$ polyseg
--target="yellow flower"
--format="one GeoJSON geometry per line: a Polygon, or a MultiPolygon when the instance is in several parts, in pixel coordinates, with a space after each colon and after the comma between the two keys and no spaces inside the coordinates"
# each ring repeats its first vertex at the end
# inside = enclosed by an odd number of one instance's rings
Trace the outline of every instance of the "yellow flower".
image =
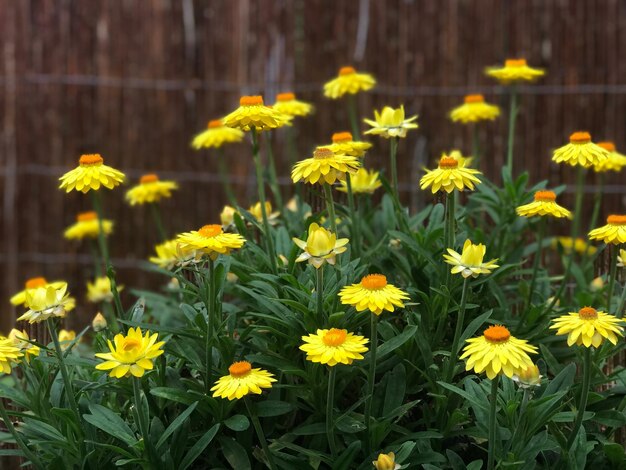
{"type": "Polygon", "coordinates": [[[232,364],[229,368],[229,374],[220,378],[210,390],[214,392],[212,397],[227,398],[230,400],[239,399],[251,393],[258,394],[262,394],[262,388],[272,388],[272,382],[277,382],[272,373],[259,368],[252,369],[251,363],[245,361],[240,361],[232,364]]]}
{"type": "Polygon", "coordinates": [[[387,106],[385,106],[379,114],[378,111],[374,110],[375,117],[374,120],[364,119],[364,122],[373,127],[364,133],[371,134],[379,135],[385,138],[390,138],[394,137],[405,138],[408,130],[418,128],[418,124],[412,122],[419,116],[415,115],[406,120],[403,105],[399,108],[395,109],[387,106]]]}
{"type": "Polygon", "coordinates": [[[626,164],[626,156],[619,153],[616,150],[615,144],[612,142],[598,142],[597,145],[602,148],[609,152],[609,158],[601,161],[594,165],[593,169],[597,172],[615,171],[617,172],[621,170],[626,164]]]}
{"type": "Polygon", "coordinates": [[[614,346],[617,342],[617,336],[623,336],[622,321],[612,315],[602,312],[590,307],[584,307],[577,312],[570,312],[555,319],[549,329],[557,329],[556,335],[561,335],[568,334],[567,344],[571,347],[574,343],[580,346],[590,347],[593,346],[597,348],[602,344],[605,338],[609,340],[614,346]]]}
{"type": "MultiPolygon", "coordinates": [[[[30,357],[37,357],[40,352],[40,348],[30,342],[31,340],[28,334],[25,330],[18,330],[14,328],[9,332],[8,338],[12,340],[14,344],[24,355],[26,362],[30,362],[30,357]]],[[[36,341],[33,337],[32,341],[36,341]]]]}
{"type": "Polygon", "coordinates": [[[486,246],[482,244],[475,245],[468,238],[463,245],[462,255],[450,248],[447,248],[448,254],[443,255],[445,262],[453,266],[450,273],[454,274],[461,273],[464,278],[473,277],[478,277],[479,274],[489,274],[494,269],[500,267],[494,263],[499,260],[493,259],[487,262],[482,262],[486,252],[486,246]]]}
{"type": "Polygon", "coordinates": [[[620,249],[619,252],[619,254],[617,258],[617,266],[622,267],[626,267],[626,250],[624,249],[620,249]]]}
{"type": "Polygon", "coordinates": [[[473,370],[477,373],[486,372],[488,378],[492,380],[499,374],[503,374],[510,378],[526,370],[534,365],[528,353],[537,354],[537,347],[527,344],[527,341],[518,339],[511,335],[508,329],[500,325],[495,325],[486,329],[482,336],[468,339],[460,359],[467,358],[466,371],[473,370]]]}
{"type": "Polygon", "coordinates": [[[365,345],[369,340],[363,337],[349,333],[344,329],[330,328],[332,329],[318,329],[316,333],[301,337],[305,343],[298,348],[307,353],[306,359],[312,362],[326,364],[331,367],[340,364],[352,364],[353,361],[363,359],[362,353],[366,352],[368,349],[365,345]]]}
{"type": "Polygon", "coordinates": [[[566,163],[572,166],[580,165],[584,167],[588,167],[601,165],[604,161],[609,159],[609,152],[603,148],[591,142],[591,135],[587,132],[576,132],[570,135],[570,142],[564,146],[557,149],[553,152],[552,160],[558,163],[566,163]]]}
{"type": "Polygon", "coordinates": [[[592,230],[588,235],[591,240],[601,240],[607,244],[618,244],[626,242],[626,215],[609,215],[607,219],[607,225],[592,230]]]}
{"type": "Polygon", "coordinates": [[[225,117],[223,120],[224,125],[230,127],[248,131],[253,128],[257,131],[264,131],[274,129],[282,126],[288,121],[287,116],[272,108],[264,105],[262,96],[243,96],[240,100],[240,107],[225,117]]]}
{"type": "Polygon", "coordinates": [[[13,365],[19,362],[19,358],[23,356],[23,355],[19,348],[15,346],[14,340],[10,338],[0,337],[0,368],[2,372],[6,374],[10,374],[13,365]]]}
{"type": "Polygon", "coordinates": [[[457,149],[452,149],[447,155],[442,153],[442,158],[446,156],[453,158],[458,161],[458,166],[462,168],[470,167],[473,160],[473,156],[463,156],[461,151],[457,149]]]}
{"type": "Polygon", "coordinates": [[[357,157],[363,157],[368,149],[372,147],[372,143],[358,141],[354,141],[351,132],[339,132],[332,135],[332,144],[323,147],[330,149],[334,153],[357,157]]]}
{"type": "Polygon", "coordinates": [[[397,470],[401,468],[400,464],[395,463],[395,456],[393,452],[386,454],[382,453],[378,455],[377,460],[372,462],[376,470],[397,470]]]}
{"type": "MultiPolygon", "coordinates": [[[[280,214],[281,213],[277,211],[272,213],[272,207],[271,202],[267,201],[265,203],[265,209],[268,220],[271,223],[275,223],[280,214]]],[[[262,211],[261,204],[262,203],[258,202],[248,209],[248,210],[255,218],[258,222],[263,222],[262,215],[262,211]]]]}
{"type": "Polygon", "coordinates": [[[367,91],[374,87],[376,81],[372,75],[364,73],[357,73],[353,67],[349,66],[345,66],[340,69],[337,77],[324,84],[324,96],[332,99],[336,99],[340,98],[346,94],[355,94],[361,91],[367,91]]]}
{"type": "Polygon", "coordinates": [[[371,274],[362,278],[360,283],[349,286],[344,286],[339,293],[341,303],[345,305],[351,305],[355,307],[357,311],[369,310],[374,314],[379,315],[385,310],[393,312],[395,307],[404,308],[403,300],[408,300],[409,297],[407,293],[392,285],[387,283],[386,277],[381,274],[371,274]]]}
{"type": "Polygon", "coordinates": [[[110,370],[109,376],[117,378],[129,377],[131,374],[136,377],[142,377],[146,370],[153,370],[153,360],[165,352],[161,349],[165,341],[156,342],[158,334],[152,334],[147,330],[144,336],[141,330],[138,326],[137,328],[130,328],[127,335],[117,334],[114,338],[114,344],[108,339],[109,353],[96,353],[95,356],[106,361],[95,366],[97,370],[110,370]]]}
{"type": "Polygon", "coordinates": [[[343,253],[347,250],[346,246],[350,240],[346,238],[337,239],[335,234],[315,223],[313,223],[309,226],[307,242],[294,237],[293,240],[296,245],[304,251],[296,260],[296,262],[308,261],[317,269],[321,267],[325,261],[334,266],[336,259],[336,255],[343,253]]]}
{"type": "Polygon", "coordinates": [[[294,183],[302,180],[306,183],[313,184],[317,183],[322,184],[324,183],[333,184],[338,180],[344,180],[346,176],[346,172],[355,173],[360,166],[360,162],[357,157],[333,153],[329,148],[318,148],[313,152],[313,157],[297,162],[294,166],[292,170],[291,176],[294,183]]]}
{"type": "Polygon", "coordinates": [[[422,190],[430,187],[433,194],[442,189],[448,193],[456,189],[462,191],[466,188],[473,190],[476,184],[481,184],[480,180],[476,175],[482,174],[477,170],[464,167],[459,167],[459,161],[454,158],[443,156],[440,160],[438,168],[434,170],[426,170],[426,174],[420,179],[420,186],[422,190]]]}
{"type": "Polygon", "coordinates": [[[458,106],[451,111],[450,116],[453,122],[460,122],[464,124],[473,123],[486,120],[493,120],[499,116],[500,110],[498,106],[489,104],[485,102],[483,95],[477,94],[465,96],[463,105],[458,106]]]}
{"type": "Polygon", "coordinates": [[[208,125],[206,130],[198,134],[193,138],[192,147],[196,149],[207,148],[219,148],[228,143],[234,143],[241,142],[245,136],[244,132],[239,129],[225,126],[221,119],[209,121],[208,125]]]}
{"type": "MultiPolygon", "coordinates": [[[[69,240],[81,240],[84,238],[97,238],[100,230],[97,213],[93,211],[79,213],[76,218],[77,222],[66,229],[64,233],[64,237],[69,240]]],[[[113,223],[111,220],[103,219],[102,226],[105,236],[113,232],[113,223]]]]}
{"type": "Polygon", "coordinates": [[[543,190],[541,191],[537,191],[534,196],[534,202],[517,207],[516,210],[517,214],[524,217],[543,216],[549,215],[558,218],[565,218],[572,219],[572,213],[555,202],[556,198],[556,194],[552,191],[543,190]]]}
{"type": "Polygon", "coordinates": [[[571,237],[557,237],[553,239],[551,244],[552,248],[556,248],[560,245],[562,247],[565,254],[569,254],[573,251],[581,254],[585,254],[592,255],[596,253],[597,249],[589,244],[581,238],[572,239],[571,237]]]}
{"type": "Polygon", "coordinates": [[[94,317],[92,321],[92,327],[95,332],[99,332],[107,328],[108,324],[106,318],[101,314],[103,313],[98,312],[94,317]]]}
{"type": "MultiPolygon", "coordinates": [[[[356,174],[349,175],[353,193],[356,194],[360,193],[371,194],[382,185],[381,181],[379,179],[379,172],[373,171],[369,171],[362,167],[356,172],[356,174]]],[[[347,183],[344,179],[340,181],[341,186],[337,188],[340,191],[347,192],[347,183]]]]}
{"type": "Polygon", "coordinates": [[[67,284],[66,283],[58,288],[51,285],[30,289],[26,291],[26,306],[29,310],[16,320],[18,321],[27,320],[31,323],[40,322],[52,317],[62,317],[75,306],[75,300],[68,295],[67,291],[67,284]]]}
{"type": "Polygon", "coordinates": [[[305,116],[311,114],[315,108],[311,104],[297,100],[295,94],[290,92],[277,94],[276,103],[272,106],[275,110],[286,115],[293,116],[305,116]]]}
{"type": "Polygon", "coordinates": [[[591,291],[593,292],[597,292],[603,289],[604,285],[604,281],[602,277],[598,276],[599,277],[596,277],[591,281],[589,286],[591,291]]]}
{"type": "Polygon", "coordinates": [[[71,342],[75,340],[76,336],[76,332],[73,330],[69,330],[61,329],[58,334],[59,344],[60,342],[61,349],[65,351],[70,346],[71,342]]]}
{"type": "Polygon", "coordinates": [[[59,281],[49,282],[43,277],[36,277],[26,280],[24,290],[17,293],[10,298],[10,303],[15,306],[24,305],[25,307],[26,301],[26,291],[33,289],[40,287],[44,287],[49,285],[57,289],[67,284],[63,281],[59,281]]]}
{"type": "Polygon", "coordinates": [[[212,225],[206,225],[195,231],[188,232],[178,235],[176,240],[182,245],[181,250],[196,250],[208,255],[211,259],[215,260],[220,254],[229,255],[231,250],[241,248],[245,242],[245,238],[238,234],[228,233],[224,233],[221,225],[214,224],[212,225]]]}
{"type": "Polygon", "coordinates": [[[125,175],[121,172],[113,168],[103,164],[103,158],[98,154],[87,154],[80,157],[78,167],[66,173],[59,179],[61,182],[60,189],[64,189],[68,193],[73,190],[81,191],[82,193],[86,193],[90,190],[99,190],[101,186],[112,189],[125,181],[125,175]]]}
{"type": "Polygon", "coordinates": [[[234,216],[236,212],[237,212],[235,208],[229,205],[225,205],[221,213],[220,214],[220,220],[223,227],[227,227],[233,224],[234,222],[234,216]]]}
{"type": "Polygon", "coordinates": [[[127,191],[126,195],[126,199],[132,206],[158,202],[163,198],[170,198],[172,190],[178,189],[177,183],[170,181],[160,181],[156,174],[146,174],[141,177],[140,184],[127,191]]]}
{"type": "Polygon", "coordinates": [[[533,364],[534,365],[530,366],[525,370],[521,370],[512,376],[513,381],[517,382],[520,387],[525,389],[530,388],[534,386],[540,386],[542,376],[537,365],[533,364]]]}
{"type": "Polygon", "coordinates": [[[156,256],[150,257],[149,260],[152,263],[157,265],[162,268],[171,270],[177,266],[186,266],[200,261],[202,254],[193,249],[181,245],[178,240],[174,239],[155,246],[156,256]]]}
{"type": "MultiPolygon", "coordinates": [[[[113,300],[113,295],[111,288],[110,279],[106,276],[96,277],[93,283],[87,281],[87,298],[91,303],[110,302],[113,300]]],[[[125,287],[122,285],[117,285],[116,287],[119,293],[125,287]]]]}
{"type": "Polygon", "coordinates": [[[509,84],[513,82],[533,81],[538,78],[543,76],[545,72],[542,70],[529,67],[525,59],[506,59],[504,67],[494,67],[486,69],[486,74],[496,79],[503,84],[509,84]]]}

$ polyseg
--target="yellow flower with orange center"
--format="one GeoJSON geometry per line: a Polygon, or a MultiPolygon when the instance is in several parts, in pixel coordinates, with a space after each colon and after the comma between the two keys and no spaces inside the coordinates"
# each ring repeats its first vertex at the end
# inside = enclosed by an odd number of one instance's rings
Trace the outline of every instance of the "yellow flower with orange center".
{"type": "Polygon", "coordinates": [[[145,336],[139,327],[129,329],[127,335],[117,334],[114,338],[113,344],[110,340],[107,341],[110,352],[106,353],[96,353],[95,356],[106,361],[97,365],[95,369],[110,371],[108,376],[116,378],[131,377],[129,376],[141,377],[145,374],[145,370],[153,370],[153,360],[165,352],[161,349],[165,343],[164,341],[157,342],[158,334],[146,331],[145,336]]]}
{"type": "Polygon", "coordinates": [[[517,214],[524,217],[545,216],[552,216],[558,218],[564,218],[572,219],[572,213],[556,203],[556,195],[553,191],[545,190],[535,192],[534,201],[531,203],[517,207],[516,210],[517,214]]]}
{"type": "Polygon", "coordinates": [[[376,83],[376,81],[372,75],[364,73],[358,73],[353,66],[345,66],[340,69],[337,77],[324,84],[324,96],[333,99],[337,99],[347,94],[355,94],[362,91],[367,91],[374,87],[376,83]]]}
{"type": "Polygon", "coordinates": [[[258,368],[252,368],[251,364],[247,361],[240,361],[232,364],[229,368],[229,374],[220,378],[211,389],[213,393],[213,397],[226,398],[229,400],[239,399],[249,394],[261,394],[263,388],[272,388],[272,382],[277,382],[273,374],[265,370],[258,368]]]}
{"type": "MultiPolygon", "coordinates": [[[[76,222],[67,228],[64,233],[64,237],[69,240],[81,240],[85,238],[97,238],[100,231],[100,225],[96,211],[85,212],[79,213],[76,218],[76,222]]],[[[113,229],[113,221],[106,219],[102,219],[102,228],[105,236],[111,234],[113,229]]]]}
{"type": "Polygon", "coordinates": [[[458,160],[444,155],[439,162],[438,168],[434,170],[426,170],[426,174],[420,179],[420,186],[422,190],[430,187],[433,194],[440,190],[443,190],[449,193],[456,189],[463,192],[466,188],[473,190],[476,184],[481,184],[480,179],[475,175],[481,175],[482,173],[475,169],[460,166],[458,160]]]}
{"type": "Polygon", "coordinates": [[[362,353],[366,352],[368,349],[365,345],[369,340],[361,336],[355,335],[344,329],[330,328],[332,329],[318,329],[316,333],[301,337],[305,344],[301,345],[299,349],[307,353],[306,359],[312,362],[326,364],[331,367],[340,364],[352,364],[353,361],[363,359],[362,353]]]}
{"type": "Polygon", "coordinates": [[[444,153],[442,154],[441,158],[448,156],[447,157],[453,158],[458,161],[458,166],[462,168],[465,167],[471,167],[472,162],[474,158],[471,156],[464,156],[461,151],[457,149],[452,149],[448,154],[444,153]]]}
{"type": "Polygon", "coordinates": [[[415,115],[405,120],[405,112],[403,105],[395,109],[388,106],[385,106],[380,113],[374,109],[375,120],[365,119],[362,120],[373,128],[366,131],[365,134],[370,134],[379,135],[385,138],[405,138],[408,131],[419,127],[418,124],[413,122],[419,117],[415,115]]]}
{"type": "Polygon", "coordinates": [[[76,190],[86,194],[90,190],[99,190],[101,186],[112,189],[125,181],[125,174],[111,167],[104,165],[104,159],[98,154],[87,154],[80,157],[78,167],[66,173],[58,179],[61,181],[59,188],[64,190],[68,193],[73,190],[76,190]]]}
{"type": "MultiPolygon", "coordinates": [[[[349,177],[353,194],[370,194],[383,185],[379,178],[379,172],[375,171],[369,171],[365,168],[361,167],[355,174],[350,174],[349,177]]],[[[341,186],[337,188],[339,191],[346,192],[348,191],[347,180],[341,180],[340,183],[341,186]]]]}
{"type": "Polygon", "coordinates": [[[291,177],[294,183],[302,180],[306,183],[313,184],[333,184],[338,180],[344,180],[346,177],[346,173],[356,173],[360,166],[360,162],[356,157],[340,154],[335,154],[328,148],[318,148],[313,152],[313,157],[297,162],[292,169],[291,177]]]}
{"type": "Polygon", "coordinates": [[[196,135],[193,139],[191,144],[194,149],[209,148],[219,148],[228,143],[237,143],[242,141],[244,137],[244,132],[239,129],[230,127],[224,125],[221,119],[210,120],[206,130],[196,135]]]}
{"type": "Polygon", "coordinates": [[[507,59],[505,62],[504,67],[493,67],[486,69],[486,74],[496,79],[501,83],[506,84],[517,82],[531,82],[544,75],[544,70],[528,67],[526,59],[507,59]]]}
{"type": "Polygon", "coordinates": [[[162,268],[171,270],[179,266],[185,266],[196,263],[201,261],[202,257],[202,253],[192,248],[181,245],[178,240],[174,239],[175,240],[169,240],[155,246],[156,255],[149,258],[150,262],[162,268]]]}
{"type": "Polygon", "coordinates": [[[381,274],[369,274],[361,279],[360,283],[344,286],[339,293],[341,303],[345,305],[351,305],[355,307],[358,312],[368,310],[377,315],[380,315],[385,310],[392,312],[397,308],[404,308],[404,300],[409,300],[409,294],[392,285],[387,283],[387,277],[381,274]]]}
{"type": "Polygon", "coordinates": [[[43,277],[35,277],[28,279],[25,283],[24,288],[25,289],[13,295],[10,299],[10,303],[15,306],[24,305],[25,307],[26,299],[26,291],[34,289],[41,287],[53,286],[56,290],[68,284],[64,281],[57,281],[49,282],[43,277]]]}
{"type": "Polygon", "coordinates": [[[582,346],[589,347],[593,346],[597,348],[603,343],[604,339],[608,339],[613,345],[617,344],[618,336],[623,336],[622,320],[604,312],[598,311],[591,307],[584,307],[577,312],[570,312],[555,319],[549,329],[557,329],[556,335],[568,334],[567,343],[569,347],[575,344],[582,346]]]}
{"type": "Polygon", "coordinates": [[[602,148],[609,152],[609,158],[601,161],[594,165],[593,169],[597,172],[615,171],[617,172],[621,170],[626,164],[626,156],[618,152],[617,151],[614,142],[603,141],[605,142],[598,142],[597,145],[602,148]]]}
{"type": "Polygon", "coordinates": [[[558,163],[565,163],[574,166],[580,165],[586,168],[603,164],[603,162],[609,159],[609,152],[605,149],[597,145],[591,141],[591,135],[585,131],[580,131],[571,134],[569,143],[557,149],[553,153],[552,160],[558,163]]]}
{"type": "Polygon", "coordinates": [[[314,107],[309,103],[297,100],[295,94],[291,92],[284,93],[281,93],[277,95],[273,108],[277,111],[286,115],[293,116],[298,116],[300,117],[309,115],[314,111],[314,107]]]}
{"type": "Polygon", "coordinates": [[[307,261],[318,269],[326,262],[332,265],[336,263],[336,255],[343,253],[347,250],[346,246],[349,242],[348,238],[337,239],[335,234],[320,226],[316,223],[312,223],[309,227],[307,240],[305,241],[294,237],[293,240],[296,245],[304,251],[295,261],[300,262],[307,261]]]}
{"type": "Polygon", "coordinates": [[[262,96],[243,96],[240,100],[240,107],[222,119],[224,124],[228,127],[240,129],[244,131],[249,131],[254,128],[257,131],[265,131],[277,128],[282,126],[289,120],[287,116],[272,108],[264,105],[262,96]]]}
{"type": "Polygon", "coordinates": [[[322,147],[330,149],[334,153],[357,157],[363,157],[366,151],[372,147],[372,143],[358,141],[354,141],[351,132],[339,132],[332,135],[332,144],[318,147],[318,148],[322,148],[322,147]]]}
{"type": "Polygon", "coordinates": [[[626,215],[609,215],[607,219],[607,225],[594,229],[588,234],[590,240],[601,240],[607,244],[618,244],[626,242],[626,215]]]}
{"type": "Polygon", "coordinates": [[[465,96],[463,104],[453,109],[450,114],[450,117],[453,122],[459,122],[463,124],[475,123],[480,121],[493,120],[500,115],[500,110],[498,106],[486,103],[483,95],[477,94],[465,96]]]}
{"type": "Polygon", "coordinates": [[[241,248],[245,242],[245,238],[238,234],[230,233],[224,233],[222,226],[217,224],[206,225],[195,231],[188,232],[178,235],[176,241],[182,245],[181,250],[195,250],[207,254],[211,259],[215,260],[220,254],[229,255],[231,250],[241,248]]]}
{"type": "Polygon", "coordinates": [[[173,181],[160,181],[156,174],[146,174],[141,177],[139,184],[127,191],[126,195],[126,199],[132,206],[158,202],[162,199],[171,197],[171,191],[178,189],[177,183],[173,181]]]}

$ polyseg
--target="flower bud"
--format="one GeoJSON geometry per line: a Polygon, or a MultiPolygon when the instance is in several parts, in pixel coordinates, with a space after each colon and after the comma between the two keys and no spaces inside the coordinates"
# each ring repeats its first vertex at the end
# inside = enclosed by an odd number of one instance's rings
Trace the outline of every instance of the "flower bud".
{"type": "Polygon", "coordinates": [[[92,321],[92,327],[96,333],[103,330],[107,328],[107,322],[104,316],[99,312],[94,316],[94,317],[92,321]]]}

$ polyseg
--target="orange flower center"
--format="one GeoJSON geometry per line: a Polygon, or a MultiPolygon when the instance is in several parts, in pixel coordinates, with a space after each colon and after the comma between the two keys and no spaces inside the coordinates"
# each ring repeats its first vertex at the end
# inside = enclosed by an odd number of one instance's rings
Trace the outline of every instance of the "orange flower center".
{"type": "Polygon", "coordinates": [[[552,191],[546,190],[544,191],[537,191],[534,196],[534,201],[539,202],[554,202],[556,199],[556,194],[552,191]]]}
{"type": "Polygon", "coordinates": [[[25,284],[25,288],[28,289],[33,289],[44,286],[48,283],[44,277],[36,277],[34,278],[28,279],[25,284]]]}
{"type": "Polygon", "coordinates": [[[484,331],[484,338],[488,341],[492,343],[502,343],[508,341],[511,336],[509,330],[505,327],[501,325],[494,325],[496,326],[491,326],[484,331]]]}
{"type": "Polygon", "coordinates": [[[361,284],[364,288],[371,290],[378,290],[384,288],[387,284],[387,280],[385,275],[379,274],[372,274],[362,277],[361,284]]]}
{"type": "Polygon", "coordinates": [[[205,225],[198,230],[198,233],[202,236],[206,238],[211,238],[216,236],[222,233],[222,225],[212,224],[210,225],[205,225]]]}
{"type": "Polygon", "coordinates": [[[330,149],[326,148],[319,148],[315,150],[313,154],[313,158],[318,159],[326,159],[330,158],[334,156],[334,154],[330,149]]]}
{"type": "Polygon", "coordinates": [[[157,175],[155,174],[144,174],[140,179],[140,184],[143,184],[157,182],[159,179],[157,175]]]}
{"type": "Polygon", "coordinates": [[[578,132],[574,132],[574,133],[570,135],[570,143],[575,144],[585,144],[591,142],[591,136],[588,132],[584,131],[580,131],[578,132]]]}
{"type": "Polygon", "coordinates": [[[614,143],[609,141],[604,141],[606,142],[598,142],[597,145],[606,150],[609,152],[615,152],[616,150],[616,148],[614,143]]]}
{"type": "Polygon", "coordinates": [[[295,94],[291,92],[287,92],[285,93],[281,93],[277,95],[277,101],[279,102],[290,101],[295,100],[295,94]]]}
{"type": "Polygon", "coordinates": [[[350,66],[345,66],[340,68],[339,73],[340,76],[348,75],[356,73],[356,71],[354,67],[350,66]]]}
{"type": "Polygon", "coordinates": [[[232,364],[228,369],[231,376],[237,378],[242,377],[246,375],[250,372],[252,368],[250,363],[246,361],[240,361],[232,364]]]}
{"type": "Polygon", "coordinates": [[[598,318],[598,315],[597,310],[591,307],[584,307],[579,310],[579,316],[581,319],[588,320],[594,320],[598,318]]]}
{"type": "Polygon", "coordinates": [[[347,330],[341,329],[332,328],[323,336],[323,341],[325,345],[334,347],[342,345],[345,342],[347,334],[347,330]]]}
{"type": "Polygon", "coordinates": [[[208,124],[208,127],[209,129],[221,127],[222,125],[222,121],[219,119],[215,119],[217,120],[210,120],[208,124]]]}
{"type": "Polygon", "coordinates": [[[484,101],[484,96],[480,94],[474,94],[470,95],[466,95],[464,99],[465,104],[466,103],[483,103],[484,101]]]}
{"type": "Polygon", "coordinates": [[[505,66],[508,67],[523,67],[527,65],[526,59],[507,59],[505,62],[505,66]]]}
{"type": "Polygon", "coordinates": [[[353,135],[349,132],[341,132],[337,133],[332,134],[332,142],[335,143],[345,142],[349,142],[353,140],[353,135]]]}
{"type": "Polygon", "coordinates": [[[611,225],[626,225],[626,216],[624,215],[609,215],[607,218],[607,223],[611,225]]]}
{"type": "Polygon", "coordinates": [[[439,165],[439,169],[451,169],[458,168],[458,160],[452,157],[444,156],[440,159],[439,165]]]}
{"type": "Polygon", "coordinates": [[[140,348],[141,344],[141,340],[134,338],[125,338],[124,342],[122,346],[122,350],[126,352],[132,351],[138,348],[140,348]]]}
{"type": "Polygon", "coordinates": [[[79,159],[79,165],[84,166],[86,166],[99,165],[103,163],[103,158],[98,154],[83,154],[79,159]]]}
{"type": "Polygon", "coordinates": [[[263,99],[263,97],[259,95],[255,95],[257,96],[242,96],[240,99],[240,106],[253,106],[262,105],[264,104],[263,99]]]}
{"type": "Polygon", "coordinates": [[[96,220],[97,218],[97,213],[94,211],[89,211],[87,212],[83,212],[78,214],[77,216],[77,220],[78,222],[82,222],[96,220]]]}

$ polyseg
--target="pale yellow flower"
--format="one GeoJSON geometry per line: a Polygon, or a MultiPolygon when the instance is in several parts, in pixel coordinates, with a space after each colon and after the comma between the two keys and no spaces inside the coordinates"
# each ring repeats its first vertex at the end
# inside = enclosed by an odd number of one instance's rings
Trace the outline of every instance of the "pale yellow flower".
{"type": "Polygon", "coordinates": [[[296,245],[304,251],[296,260],[296,262],[309,261],[317,270],[326,262],[334,266],[336,259],[336,255],[343,253],[347,250],[346,246],[349,242],[348,238],[337,239],[335,234],[320,226],[316,223],[312,223],[309,227],[307,240],[304,241],[294,237],[293,240],[296,245]]]}
{"type": "Polygon", "coordinates": [[[475,245],[468,238],[463,245],[462,255],[450,248],[447,248],[448,254],[443,255],[445,262],[453,266],[450,273],[454,274],[461,273],[464,278],[473,277],[477,277],[481,274],[489,274],[493,269],[500,267],[495,264],[498,260],[494,259],[487,262],[482,262],[486,253],[486,247],[482,244],[475,245]]]}
{"type": "MultiPolygon", "coordinates": [[[[379,172],[375,171],[369,171],[362,167],[355,173],[348,176],[350,179],[353,194],[370,194],[383,185],[379,178],[379,172]]],[[[340,181],[341,186],[337,188],[340,191],[347,192],[347,183],[344,179],[340,181]]]]}
{"type": "Polygon", "coordinates": [[[400,107],[395,109],[387,106],[384,107],[381,112],[374,110],[375,120],[364,119],[365,124],[366,123],[373,127],[364,133],[371,134],[379,135],[385,138],[395,138],[393,137],[405,138],[408,130],[414,129],[418,129],[418,124],[414,123],[418,116],[416,115],[406,119],[403,104],[400,107]]]}

